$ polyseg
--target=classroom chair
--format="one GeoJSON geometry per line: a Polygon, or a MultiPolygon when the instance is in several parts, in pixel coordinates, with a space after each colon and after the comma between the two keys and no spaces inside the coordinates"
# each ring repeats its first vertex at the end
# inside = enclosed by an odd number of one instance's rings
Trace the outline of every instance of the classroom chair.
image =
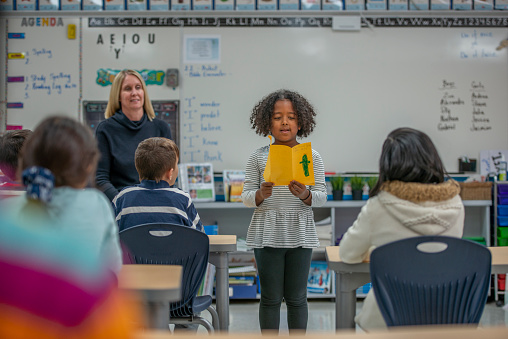
{"type": "Polygon", "coordinates": [[[218,324],[218,314],[212,305],[212,297],[208,295],[202,296],[196,296],[206,271],[209,253],[209,238],[205,233],[183,226],[164,223],[151,223],[137,226],[123,230],[119,233],[121,242],[124,249],[124,264],[146,264],[179,265],[183,266],[182,277],[182,299],[177,302],[170,303],[170,324],[196,324],[204,326],[211,335],[218,324]],[[209,311],[212,317],[212,324],[206,319],[198,315],[205,309],[209,311]]]}
{"type": "Polygon", "coordinates": [[[370,259],[370,271],[373,290],[380,310],[388,326],[428,325],[433,324],[479,324],[489,291],[491,268],[491,252],[484,246],[465,239],[440,236],[423,236],[400,240],[379,247],[373,250],[370,259]]]}

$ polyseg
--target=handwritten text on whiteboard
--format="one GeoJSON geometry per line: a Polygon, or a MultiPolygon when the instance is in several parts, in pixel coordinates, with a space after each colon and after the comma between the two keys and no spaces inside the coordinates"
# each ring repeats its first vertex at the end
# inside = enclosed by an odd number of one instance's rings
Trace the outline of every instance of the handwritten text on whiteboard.
{"type": "Polygon", "coordinates": [[[205,162],[223,162],[222,152],[220,150],[220,143],[217,137],[217,133],[223,133],[223,128],[221,122],[221,103],[214,100],[193,97],[184,98],[184,105],[183,117],[185,121],[183,125],[184,129],[183,145],[185,148],[184,157],[185,161],[190,162],[202,161],[205,162]]]}
{"type": "Polygon", "coordinates": [[[491,118],[489,116],[487,106],[488,108],[489,97],[486,87],[482,81],[473,80],[467,85],[469,92],[469,98],[465,98],[459,94],[465,85],[457,84],[456,81],[445,79],[438,90],[442,93],[440,101],[440,117],[437,128],[440,131],[456,130],[467,125],[470,131],[476,132],[492,130],[491,118]]]}
{"type": "Polygon", "coordinates": [[[460,59],[469,59],[490,58],[494,58],[500,56],[501,54],[496,52],[496,46],[499,41],[495,40],[494,36],[492,32],[479,32],[475,29],[470,31],[465,31],[460,34],[461,39],[466,43],[461,46],[460,55],[460,59]]]}
{"type": "Polygon", "coordinates": [[[77,85],[76,80],[73,79],[71,74],[64,72],[52,72],[48,73],[36,73],[31,74],[25,78],[25,89],[24,99],[29,99],[33,93],[39,93],[50,96],[63,94],[67,91],[77,89],[77,85]]]}

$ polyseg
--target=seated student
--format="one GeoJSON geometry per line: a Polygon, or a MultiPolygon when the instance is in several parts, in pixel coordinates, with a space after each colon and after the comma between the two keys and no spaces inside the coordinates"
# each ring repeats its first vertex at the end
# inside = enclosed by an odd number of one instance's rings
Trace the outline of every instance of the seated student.
{"type": "Polygon", "coordinates": [[[8,187],[9,189],[22,187],[17,177],[18,158],[22,147],[25,142],[31,135],[33,131],[26,129],[19,130],[7,131],[0,139],[0,171],[4,174],[6,178],[0,178],[0,187],[8,187]]]}
{"type": "Polygon", "coordinates": [[[134,321],[142,320],[143,315],[127,297],[120,293],[116,287],[116,280],[111,277],[102,265],[102,259],[89,252],[90,248],[64,233],[46,231],[53,225],[49,224],[39,227],[27,228],[6,220],[0,213],[0,338],[32,339],[37,338],[53,339],[62,338],[84,339],[132,338],[135,327],[134,321]]]}
{"type": "MultiPolygon", "coordinates": [[[[124,188],[113,200],[116,217],[120,230],[124,230],[137,225],[149,223],[170,223],[190,227],[205,232],[202,223],[189,194],[177,188],[172,188],[178,175],[179,148],[172,140],[161,137],[153,137],[140,142],[135,152],[135,165],[139,176],[140,184],[124,188]]],[[[187,325],[175,324],[175,330],[193,332],[197,331],[198,324],[187,325]]]]}
{"type": "Polygon", "coordinates": [[[141,184],[124,188],[113,200],[116,217],[120,231],[140,224],[160,222],[176,224],[189,227],[203,231],[203,227],[200,218],[188,193],[176,188],[172,188],[178,175],[179,148],[171,139],[159,137],[152,137],[139,143],[135,153],[135,164],[141,184]]]}
{"type": "MultiPolygon", "coordinates": [[[[464,207],[459,194],[460,188],[457,182],[450,179],[445,182],[445,169],[434,145],[429,137],[423,132],[409,128],[399,128],[389,134],[383,145],[379,163],[379,180],[370,193],[370,198],[362,209],[355,222],[344,235],[340,243],[340,258],[346,263],[359,263],[367,259],[374,248],[397,240],[424,235],[436,235],[461,237],[463,232],[464,218],[464,207]]],[[[355,318],[356,323],[363,329],[367,331],[374,329],[387,328],[371,289],[366,298],[361,311],[355,318]]]]}
{"type": "Polygon", "coordinates": [[[118,230],[111,204],[105,195],[96,189],[84,188],[94,176],[99,154],[95,138],[89,128],[71,118],[60,116],[45,118],[36,128],[33,134],[25,144],[22,150],[19,168],[22,172],[22,180],[27,190],[26,195],[11,198],[4,201],[0,213],[8,217],[18,224],[31,228],[42,228],[49,232],[63,233],[81,243],[104,262],[112,272],[118,273],[122,263],[122,254],[119,241],[118,230]]]}

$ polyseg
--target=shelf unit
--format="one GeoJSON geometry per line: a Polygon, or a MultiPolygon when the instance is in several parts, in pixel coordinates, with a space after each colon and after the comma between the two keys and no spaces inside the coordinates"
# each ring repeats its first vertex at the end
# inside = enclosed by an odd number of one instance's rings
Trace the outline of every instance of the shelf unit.
{"type": "MultiPolygon", "coordinates": [[[[494,237],[493,235],[494,241],[494,246],[498,246],[498,239],[497,234],[499,225],[498,220],[498,207],[499,203],[498,194],[500,185],[508,185],[508,182],[499,182],[494,177],[493,201],[493,207],[494,211],[493,216],[493,227],[494,237]]],[[[495,300],[498,306],[501,301],[499,297],[501,295],[503,295],[505,299],[506,304],[506,280],[505,283],[505,291],[499,291],[498,280],[498,274],[494,274],[494,294],[495,300]]]]}
{"type": "MultiPolygon", "coordinates": [[[[241,238],[245,239],[254,208],[249,208],[238,202],[231,203],[221,202],[195,202],[196,208],[204,224],[212,224],[217,223],[219,226],[219,234],[234,234],[241,238]]],[[[341,201],[327,201],[325,205],[321,207],[314,207],[313,210],[316,221],[331,217],[332,233],[331,243],[326,245],[335,245],[336,240],[350,227],[357,217],[362,207],[366,204],[366,200],[357,201],[347,200],[341,201]]],[[[481,236],[485,238],[487,246],[491,246],[490,241],[490,209],[492,206],[492,200],[464,200],[465,212],[465,219],[464,236],[468,237],[475,236],[481,236]]],[[[330,294],[308,294],[309,298],[335,298],[335,282],[332,277],[332,289],[330,294]]],[[[319,251],[315,251],[313,255],[313,259],[320,260],[324,260],[324,252],[319,251]]],[[[253,258],[253,253],[245,252],[240,255],[251,255],[253,258]]]]}

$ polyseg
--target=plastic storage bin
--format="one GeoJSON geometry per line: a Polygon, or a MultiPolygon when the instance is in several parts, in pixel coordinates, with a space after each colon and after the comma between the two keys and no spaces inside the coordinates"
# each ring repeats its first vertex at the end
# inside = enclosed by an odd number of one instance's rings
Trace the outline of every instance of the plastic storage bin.
{"type": "Polygon", "coordinates": [[[497,238],[498,242],[498,246],[508,246],[508,238],[501,238],[499,237],[497,238]]]}
{"type": "Polygon", "coordinates": [[[508,195],[508,184],[498,184],[497,189],[499,194],[501,194],[508,195]]]}
{"type": "Polygon", "coordinates": [[[503,291],[506,289],[506,275],[502,274],[501,274],[499,275],[498,276],[498,290],[503,291]]]}
{"type": "Polygon", "coordinates": [[[497,216],[499,217],[497,217],[498,221],[498,226],[508,226],[508,217],[497,216]]]}
{"type": "Polygon", "coordinates": [[[498,193],[498,204],[501,205],[508,205],[508,195],[499,195],[498,193]]]}
{"type": "Polygon", "coordinates": [[[506,205],[499,205],[497,206],[498,212],[498,216],[508,216],[508,205],[504,206],[506,205]]]}
{"type": "Polygon", "coordinates": [[[508,227],[498,227],[497,230],[497,236],[500,238],[508,238],[508,227]]]}
{"type": "Polygon", "coordinates": [[[230,298],[233,299],[256,299],[257,285],[230,285],[230,298]]]}
{"type": "Polygon", "coordinates": [[[464,239],[472,241],[479,243],[483,245],[486,245],[486,242],[484,237],[466,237],[462,238],[464,239]]]}

